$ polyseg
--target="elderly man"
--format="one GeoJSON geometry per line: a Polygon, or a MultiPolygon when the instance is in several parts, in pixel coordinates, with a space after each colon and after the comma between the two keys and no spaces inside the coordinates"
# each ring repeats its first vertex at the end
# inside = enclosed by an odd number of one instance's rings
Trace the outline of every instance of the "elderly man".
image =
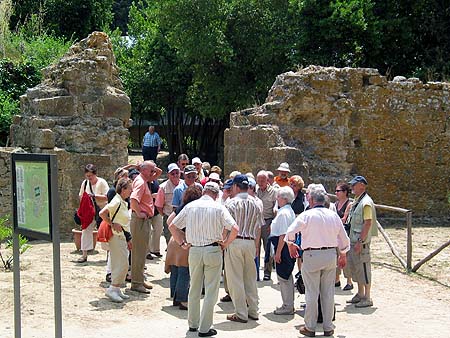
{"type": "Polygon", "coordinates": [[[358,288],[358,293],[347,303],[352,303],[359,308],[374,306],[370,296],[371,284],[371,266],[370,247],[371,237],[377,234],[377,223],[376,212],[373,201],[366,191],[367,181],[363,176],[355,176],[349,183],[355,196],[347,221],[350,225],[350,236],[351,247],[348,256],[348,263],[352,278],[357,282],[358,288]]]}
{"type": "Polygon", "coordinates": [[[196,157],[192,159],[192,165],[194,165],[197,171],[197,182],[200,183],[206,176],[205,172],[202,166],[203,163],[202,162],[199,157],[196,157]]]}
{"type": "MultiPolygon", "coordinates": [[[[268,238],[270,234],[270,225],[274,217],[274,208],[276,200],[276,189],[269,184],[267,172],[263,170],[258,172],[256,180],[258,187],[256,194],[257,197],[262,200],[263,206],[263,210],[264,224],[261,229],[261,236],[263,243],[264,250],[268,250],[268,238]]],[[[264,263],[264,275],[263,279],[266,281],[271,279],[271,275],[273,262],[273,258],[271,255],[269,261],[264,263]]],[[[258,251],[258,256],[260,256],[259,253],[261,251],[258,251]]]]}
{"type": "Polygon", "coordinates": [[[149,293],[148,289],[153,287],[144,281],[144,273],[145,261],[148,249],[150,230],[150,220],[154,213],[153,198],[148,183],[158,178],[162,172],[153,161],[144,161],[139,167],[140,174],[135,179],[132,186],[133,190],[130,197],[130,204],[132,212],[130,225],[133,242],[131,272],[131,290],[143,293],[149,293]]]}
{"type": "Polygon", "coordinates": [[[203,189],[203,186],[201,184],[196,182],[197,176],[197,171],[193,165],[188,165],[185,167],[184,174],[184,181],[180,181],[179,185],[175,188],[173,192],[172,205],[173,209],[174,209],[182,205],[182,200],[184,191],[190,186],[195,185],[193,184],[197,185],[200,189],[203,189]]]}
{"type": "Polygon", "coordinates": [[[219,192],[219,186],[215,183],[209,182],[204,185],[203,197],[186,205],[169,226],[175,241],[183,248],[189,251],[189,270],[191,279],[188,300],[188,315],[189,331],[198,331],[198,336],[205,337],[216,335],[217,331],[211,328],[213,317],[213,310],[218,297],[222,264],[222,249],[227,248],[236,237],[238,229],[235,221],[226,208],[215,201],[219,192]],[[205,287],[205,293],[202,310],[200,315],[200,301],[203,283],[205,287]],[[181,229],[186,229],[185,234],[181,229]]]}
{"type": "Polygon", "coordinates": [[[304,319],[305,325],[300,326],[300,333],[309,337],[314,337],[317,323],[318,309],[318,298],[320,292],[323,321],[324,336],[334,335],[334,327],[332,320],[334,309],[334,285],[336,266],[336,248],[339,249],[338,266],[343,267],[346,263],[346,253],[349,249],[349,240],[339,216],[334,212],[324,207],[326,193],[322,190],[316,189],[310,191],[307,196],[311,208],[299,215],[289,227],[286,233],[285,240],[288,244],[291,257],[298,257],[298,246],[294,243],[296,233],[301,232],[302,236],[303,262],[301,270],[306,289],[305,294],[306,306],[304,319]]]}
{"type": "Polygon", "coordinates": [[[167,221],[168,216],[172,213],[173,209],[172,202],[174,189],[179,185],[180,181],[180,170],[176,163],[171,163],[168,167],[168,179],[160,185],[155,202],[155,205],[158,211],[163,217],[163,232],[167,244],[171,237],[170,231],[168,230],[167,221]]]}
{"type": "Polygon", "coordinates": [[[188,155],[184,154],[180,154],[178,157],[177,164],[180,170],[180,178],[183,179],[184,179],[184,170],[187,165],[189,165],[189,159],[188,155]]]}
{"type": "Polygon", "coordinates": [[[289,186],[289,175],[291,171],[290,172],[289,164],[286,162],[282,162],[284,163],[281,163],[277,170],[279,175],[274,178],[274,182],[280,187],[289,186]]]}
{"type": "Polygon", "coordinates": [[[261,211],[255,199],[248,194],[248,178],[242,174],[234,177],[232,189],[234,197],[226,203],[226,207],[235,220],[239,229],[238,234],[236,239],[225,252],[225,268],[229,292],[235,309],[235,313],[227,316],[228,320],[237,322],[246,323],[249,319],[258,320],[258,298],[256,280],[256,269],[254,259],[255,258],[256,246],[255,242],[258,237],[262,223],[261,211]]]}
{"type": "Polygon", "coordinates": [[[161,139],[159,135],[155,130],[155,126],[149,126],[148,132],[144,135],[143,142],[142,152],[144,161],[150,160],[155,161],[156,161],[157,155],[160,150],[161,144],[162,143],[161,139]]]}

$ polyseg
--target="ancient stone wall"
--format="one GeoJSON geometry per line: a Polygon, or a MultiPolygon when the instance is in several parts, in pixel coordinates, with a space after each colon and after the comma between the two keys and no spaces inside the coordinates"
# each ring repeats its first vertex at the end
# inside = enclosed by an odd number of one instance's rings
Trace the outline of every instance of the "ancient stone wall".
{"type": "MultiPolygon", "coordinates": [[[[129,134],[128,129],[131,110],[130,100],[123,90],[122,84],[119,78],[111,43],[107,35],[100,32],[94,32],[85,39],[72,46],[66,55],[58,62],[43,70],[43,82],[37,86],[28,90],[21,98],[21,115],[14,117],[10,135],[13,147],[19,147],[30,153],[56,154],[58,159],[58,185],[61,210],[61,232],[69,232],[74,225],[73,214],[78,205],[78,192],[84,176],[84,166],[89,163],[94,163],[98,169],[98,175],[111,183],[113,173],[117,167],[128,163],[127,146],[129,134]]],[[[0,171],[0,180],[9,179],[9,184],[0,188],[0,195],[10,196],[10,169],[6,169],[4,173],[0,171]]],[[[11,201],[1,201],[0,214],[12,214],[11,201]]],[[[2,160],[6,162],[10,152],[14,150],[4,148],[0,152],[0,166],[2,160]]]]}
{"type": "Polygon", "coordinates": [[[286,161],[291,165],[293,173],[301,174],[306,183],[323,182],[330,192],[338,180],[348,179],[357,173],[363,175],[369,180],[369,192],[377,202],[412,209],[416,216],[429,217],[448,220],[450,211],[447,197],[450,191],[450,118],[449,83],[423,83],[414,78],[397,77],[389,82],[374,69],[330,68],[311,66],[295,73],[290,72],[279,75],[269,92],[266,103],[258,107],[232,113],[230,127],[225,133],[225,170],[257,171],[263,168],[275,171],[279,163],[286,161]]]}

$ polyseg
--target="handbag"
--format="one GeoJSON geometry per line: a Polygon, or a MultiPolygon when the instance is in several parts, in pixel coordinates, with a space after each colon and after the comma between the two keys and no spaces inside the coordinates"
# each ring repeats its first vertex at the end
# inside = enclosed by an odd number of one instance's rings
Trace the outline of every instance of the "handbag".
{"type": "MultiPolygon", "coordinates": [[[[81,220],[78,214],[78,209],[76,209],[73,217],[74,221],[77,225],[81,225],[81,220]]],[[[84,184],[83,191],[84,191],[86,187],[87,182],[85,179],[84,184]]]]}
{"type": "Polygon", "coordinates": [[[295,286],[297,290],[300,294],[305,294],[305,287],[301,272],[298,272],[295,276],[297,279],[295,283],[295,286]]]}
{"type": "Polygon", "coordinates": [[[93,191],[91,183],[89,181],[89,185],[93,198],[92,196],[92,201],[94,206],[95,212],[95,218],[97,227],[98,229],[102,221],[102,219],[99,214],[99,213],[101,210],[101,209],[98,205],[96,201],[94,192],[93,191]]]}
{"type": "MultiPolygon", "coordinates": [[[[109,241],[113,235],[112,228],[106,221],[102,220],[98,229],[97,237],[97,241],[100,242],[109,242],[109,241]]],[[[115,217],[121,206],[121,204],[119,204],[119,206],[115,212],[111,220],[111,223],[113,223],[115,217]]]]}

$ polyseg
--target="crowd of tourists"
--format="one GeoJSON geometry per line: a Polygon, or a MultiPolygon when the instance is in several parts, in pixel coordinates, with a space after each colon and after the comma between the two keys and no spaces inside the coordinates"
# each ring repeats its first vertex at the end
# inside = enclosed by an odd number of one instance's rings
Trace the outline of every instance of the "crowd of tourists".
{"type": "MultiPolygon", "coordinates": [[[[225,291],[220,301],[233,303],[234,312],[226,317],[229,321],[240,323],[259,320],[258,284],[274,279],[273,268],[280,288],[280,305],[274,309],[274,315],[287,316],[295,313],[294,298],[295,285],[304,286],[305,304],[304,324],[300,328],[300,334],[314,338],[318,321],[323,323],[324,336],[334,335],[334,289],[340,287],[340,275],[343,270],[346,281],[343,291],[353,290],[353,283],[357,283],[357,292],[348,302],[359,308],[372,306],[370,242],[377,228],[374,203],[366,191],[369,182],[362,176],[356,176],[348,182],[338,182],[332,200],[320,181],[306,186],[301,176],[292,174],[288,163],[282,163],[276,168],[277,176],[267,170],[261,170],[255,174],[235,171],[225,178],[220,167],[204,163],[196,156],[191,161],[186,154],[180,154],[176,163],[170,163],[164,171],[151,159],[146,159],[141,163],[118,168],[114,174],[113,187],[109,187],[105,180],[97,176],[97,168],[92,163],[85,166],[85,178],[80,187],[80,211],[86,194],[98,207],[98,217],[112,229],[112,235],[107,242],[108,258],[106,279],[111,283],[105,294],[112,302],[122,302],[129,297],[128,292],[150,294],[152,286],[145,276],[146,259],[156,259],[165,256],[164,271],[170,275],[170,296],[175,306],[188,311],[188,329],[202,337],[213,336],[218,333],[213,327],[213,309],[219,299],[219,287],[222,279],[225,291]],[[128,281],[132,284],[126,294],[122,289],[128,281]],[[161,248],[161,235],[165,238],[166,247],[161,248]],[[168,178],[159,183],[162,174],[168,178]],[[204,294],[202,308],[199,301],[204,294]],[[355,199],[349,200],[352,192],[355,199]]],[[[95,216],[89,224],[83,224],[80,264],[87,261],[89,250],[93,249],[92,233],[99,221],[95,216]]],[[[149,148],[159,147],[160,143],[148,143],[149,148]]]]}

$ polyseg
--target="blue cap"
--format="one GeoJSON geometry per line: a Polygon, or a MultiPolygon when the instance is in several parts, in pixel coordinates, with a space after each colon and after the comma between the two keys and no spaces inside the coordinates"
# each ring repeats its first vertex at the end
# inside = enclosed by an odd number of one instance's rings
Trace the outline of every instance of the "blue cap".
{"type": "Polygon", "coordinates": [[[237,184],[248,185],[249,183],[247,176],[242,174],[238,174],[240,175],[236,175],[233,179],[232,184],[237,184]]]}
{"type": "Polygon", "coordinates": [[[223,188],[224,189],[231,189],[231,188],[233,184],[233,179],[227,179],[229,180],[225,181],[223,188]]]}
{"type": "Polygon", "coordinates": [[[368,183],[366,179],[364,178],[366,177],[361,176],[357,175],[359,176],[356,176],[348,183],[352,186],[356,184],[357,183],[362,183],[366,185],[368,185],[368,183]]]}

